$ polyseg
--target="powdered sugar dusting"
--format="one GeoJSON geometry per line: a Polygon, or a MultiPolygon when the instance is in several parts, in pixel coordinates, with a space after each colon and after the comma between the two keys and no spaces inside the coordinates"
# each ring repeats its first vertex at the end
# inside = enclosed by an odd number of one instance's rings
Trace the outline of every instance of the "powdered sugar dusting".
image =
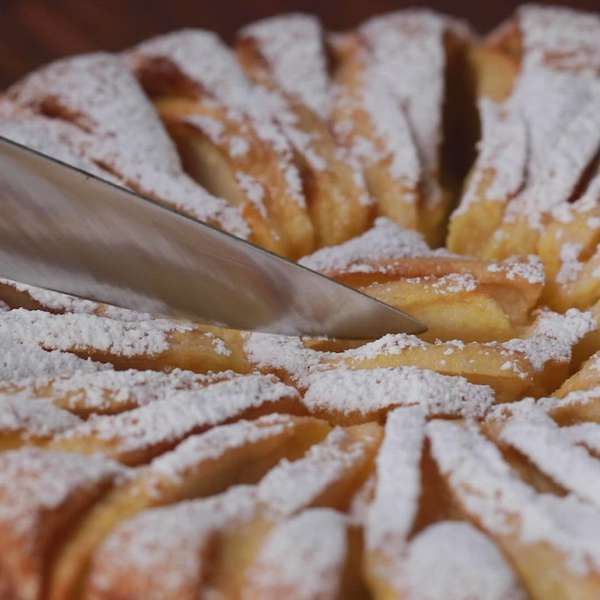
{"type": "Polygon", "coordinates": [[[504,273],[509,280],[514,281],[521,279],[532,285],[536,285],[545,283],[545,272],[543,263],[537,255],[529,255],[525,257],[512,257],[498,263],[492,263],[488,265],[487,270],[494,273],[504,273]]]}
{"type": "Polygon", "coordinates": [[[340,245],[321,249],[311,255],[300,260],[300,264],[317,271],[328,274],[335,273],[372,272],[377,271],[378,267],[374,262],[414,257],[432,256],[437,254],[431,250],[421,235],[414,231],[403,228],[385,217],[378,217],[375,222],[374,227],[365,233],[340,245]]]}
{"type": "Polygon", "coordinates": [[[532,228],[543,228],[542,214],[555,210],[569,201],[588,165],[600,148],[600,119],[597,108],[600,97],[600,83],[597,76],[600,53],[596,41],[600,32],[600,21],[597,17],[560,9],[526,6],[519,9],[517,22],[522,35],[523,51],[519,75],[511,96],[504,104],[495,107],[488,100],[482,104],[484,140],[478,164],[481,168],[473,179],[464,200],[461,212],[477,197],[486,166],[493,170],[491,199],[510,200],[504,219],[506,224],[525,217],[532,228]],[[486,119],[491,126],[486,128],[486,119]]]}
{"type": "Polygon", "coordinates": [[[423,600],[445,600],[449,598],[457,600],[467,600],[473,598],[484,598],[488,600],[525,600],[527,596],[506,560],[493,542],[469,523],[454,521],[443,521],[430,526],[416,535],[410,544],[405,564],[402,569],[406,574],[403,582],[410,593],[423,600]]]}
{"type": "Polygon", "coordinates": [[[515,402],[497,404],[489,410],[486,416],[486,421],[491,422],[501,421],[504,422],[514,416],[522,417],[526,419],[531,417],[536,418],[540,412],[548,412],[557,400],[556,398],[538,398],[526,397],[515,402]]]}
{"type": "MultiPolygon", "coordinates": [[[[289,435],[305,444],[300,424],[316,421],[277,412],[310,413],[347,422],[386,420],[383,445],[377,423],[348,428],[320,426],[330,434],[293,461],[283,459],[254,486],[235,487],[213,497],[144,512],[118,526],[94,554],[88,585],[91,594],[151,597],[217,596],[212,567],[225,539],[264,527],[243,591],[265,598],[343,596],[349,556],[348,525],[364,527],[367,578],[382,576],[390,591],[429,599],[485,597],[494,600],[527,597],[493,537],[511,535],[513,543],[548,545],[575,576],[600,571],[600,471],[600,425],[588,422],[561,428],[554,421],[589,419],[600,392],[587,370],[574,381],[589,385],[560,397],[529,398],[496,407],[493,388],[416,367],[349,369],[382,356],[435,352],[442,360],[466,347],[461,341],[430,344],[406,334],[389,335],[357,348],[336,353],[308,349],[301,338],[242,332],[243,352],[252,368],[281,375],[293,388],[269,374],[115,371],[112,366],[81,359],[74,352],[102,359],[154,356],[173,349],[173,341],[206,342],[222,357],[234,356],[225,339],[196,327],[0,279],[10,305],[39,306],[49,312],[12,309],[0,300],[0,427],[8,445],[21,443],[74,450],[68,454],[31,448],[0,453],[0,522],[26,560],[47,520],[81,493],[91,500],[130,471],[99,455],[83,454],[98,451],[130,464],[146,462],[141,480],[150,495],[162,485],[187,486],[211,464],[264,455],[289,435]],[[440,474],[468,522],[422,522],[419,514],[426,436],[440,474]],[[539,493],[504,457],[498,446],[513,448],[568,494],[539,493]],[[320,506],[341,490],[346,498],[366,481],[348,517],[320,506]]],[[[320,152],[319,130],[303,130],[301,104],[326,126],[332,98],[321,28],[314,18],[294,14],[253,24],[241,35],[254,38],[275,85],[268,89],[247,79],[231,51],[213,34],[189,30],[145,42],[124,57],[99,54],[56,62],[13,87],[0,103],[0,134],[245,236],[249,230],[239,210],[209,195],[184,174],[175,149],[151,105],[124,65],[128,63],[141,76],[146,61],[173,67],[186,81],[186,92],[227,116],[236,136],[217,118],[194,115],[187,120],[232,157],[243,157],[233,174],[248,201],[244,208],[265,217],[270,182],[248,165],[264,152],[292,199],[304,205],[303,184],[295,161],[322,173],[331,166],[320,152]]],[[[512,96],[501,104],[482,99],[483,136],[477,162],[459,212],[478,199],[508,203],[504,224],[520,219],[535,228],[573,223],[555,234],[561,244],[556,282],[564,286],[581,280],[590,243],[600,225],[597,209],[600,175],[587,168],[600,149],[600,19],[559,9],[524,7],[517,13],[524,51],[512,96]]],[[[448,32],[469,36],[456,22],[422,11],[404,11],[370,21],[343,40],[357,39],[362,81],[338,102],[347,102],[351,121],[335,123],[339,142],[348,136],[347,148],[332,151],[334,159],[367,166],[378,160],[407,188],[406,201],[437,196],[448,32]],[[362,139],[352,120],[361,110],[373,133],[362,139]]],[[[381,217],[370,231],[343,244],[320,250],[300,262],[330,276],[358,273],[395,273],[403,260],[427,257],[431,272],[403,281],[424,286],[429,295],[471,294],[481,285],[514,287],[528,298],[545,284],[544,266],[537,256],[515,256],[500,262],[439,265],[438,259],[460,260],[445,250],[431,250],[420,235],[381,217]]],[[[574,345],[598,327],[592,314],[571,308],[562,315],[540,308],[524,338],[481,345],[481,359],[499,358],[500,372],[513,371],[545,388],[554,365],[566,373],[574,345]]],[[[474,343],[463,356],[477,375],[474,343]]]]}
{"type": "Polygon", "coordinates": [[[134,69],[140,67],[146,59],[160,58],[169,60],[186,78],[202,88],[202,91],[214,96],[225,105],[235,110],[241,109],[250,92],[251,86],[231,51],[223,43],[215,33],[197,29],[186,29],[146,40],[128,52],[127,58],[134,69]]]}
{"type": "Polygon", "coordinates": [[[337,85],[334,89],[334,96],[338,117],[334,125],[336,135],[350,148],[351,153],[359,163],[369,166],[375,163],[384,161],[388,164],[391,176],[407,188],[406,201],[416,201],[415,191],[421,177],[421,166],[413,135],[403,107],[393,96],[388,83],[373,63],[372,58],[365,48],[360,47],[351,59],[357,62],[356,67],[361,72],[354,77],[358,80],[337,85]],[[354,120],[366,116],[372,128],[368,134],[355,130],[354,120]]]}
{"type": "MultiPolygon", "coordinates": [[[[82,439],[87,438],[101,440],[110,445],[111,451],[118,455],[153,448],[160,444],[171,443],[179,440],[192,433],[240,416],[244,411],[287,398],[297,398],[296,390],[276,381],[272,376],[250,375],[215,384],[205,389],[175,392],[169,397],[121,414],[106,416],[93,416],[80,426],[65,433],[57,440],[82,439]]],[[[164,464],[171,463],[176,459],[165,454],[164,464]]]]}
{"type": "Polygon", "coordinates": [[[184,122],[189,125],[190,125],[201,132],[211,140],[215,144],[220,144],[223,142],[223,138],[225,127],[222,122],[212,117],[205,115],[192,114],[185,117],[184,122]]]}
{"type": "Polygon", "coordinates": [[[434,457],[466,511],[477,518],[483,528],[491,532],[503,535],[516,534],[523,544],[546,542],[563,553],[568,567],[574,574],[584,575],[592,568],[596,570],[600,567],[600,550],[597,543],[600,527],[599,513],[597,509],[578,500],[574,496],[558,497],[547,494],[539,494],[531,487],[524,483],[503,459],[498,449],[472,428],[438,420],[428,424],[428,432],[432,445],[432,452],[434,457]]]}
{"type": "Polygon", "coordinates": [[[70,376],[61,374],[57,377],[39,377],[32,381],[29,391],[38,394],[46,395],[55,401],[60,399],[60,404],[76,411],[83,409],[90,411],[110,410],[116,407],[136,407],[169,398],[178,391],[187,390],[199,390],[213,383],[241,376],[232,372],[223,372],[211,374],[202,374],[176,369],[168,373],[132,370],[120,371],[106,370],[92,373],[78,372],[70,376]]]}
{"type": "Polygon", "coordinates": [[[247,238],[249,230],[238,209],[211,195],[185,175],[174,145],[164,129],[154,109],[133,77],[119,58],[108,54],[98,53],[58,61],[32,74],[9,90],[9,96],[18,103],[44,113],[52,103],[59,107],[58,116],[67,114],[75,124],[89,134],[84,149],[86,157],[122,178],[129,186],[173,206],[179,210],[201,220],[217,222],[230,232],[247,238]]]}
{"type": "Polygon", "coordinates": [[[0,278],[0,286],[7,286],[25,294],[34,302],[40,305],[43,310],[59,313],[70,313],[93,314],[106,317],[120,321],[147,321],[153,318],[152,314],[100,303],[93,301],[37,287],[7,279],[0,278]]]}
{"type": "Polygon", "coordinates": [[[287,415],[270,414],[251,421],[241,420],[231,424],[217,427],[203,434],[190,437],[179,445],[174,451],[155,458],[151,464],[152,471],[173,479],[185,478],[187,469],[191,469],[203,461],[215,459],[234,448],[240,448],[293,430],[295,426],[295,418],[287,415]]]}
{"type": "Polygon", "coordinates": [[[8,279],[0,278],[0,284],[10,287],[20,292],[27,294],[32,300],[36,302],[45,310],[56,312],[68,312],[90,314],[97,314],[101,305],[95,302],[56,292],[14,281],[8,279]]]}
{"type": "Polygon", "coordinates": [[[12,433],[17,433],[26,438],[33,437],[48,437],[65,431],[77,425],[81,422],[79,418],[72,414],[55,406],[52,402],[44,399],[31,399],[25,392],[17,395],[6,397],[0,397],[0,430],[1,434],[12,433]]]}
{"type": "MultiPolygon", "coordinates": [[[[0,341],[3,351],[0,357],[0,380],[4,383],[25,383],[29,379],[63,376],[68,376],[79,372],[90,373],[110,368],[110,366],[83,359],[72,354],[56,350],[46,351],[42,349],[35,343],[28,342],[22,339],[15,338],[10,331],[0,334],[0,341]]],[[[0,315],[9,314],[15,311],[8,311],[0,315]]]]}
{"type": "Polygon", "coordinates": [[[556,276],[557,283],[564,284],[575,281],[583,268],[583,262],[579,261],[580,254],[583,248],[583,244],[579,243],[563,243],[560,249],[561,268],[556,276]]]}
{"type": "Polygon", "coordinates": [[[259,45],[262,54],[268,63],[277,84],[290,96],[298,100],[324,119],[328,117],[330,106],[330,90],[323,44],[323,34],[319,21],[313,16],[301,14],[294,14],[269,18],[250,25],[240,31],[242,38],[249,38],[259,45]]]}
{"type": "Polygon", "coordinates": [[[154,598],[196,596],[202,584],[210,560],[209,551],[214,535],[227,526],[248,520],[254,513],[255,506],[253,488],[249,486],[236,486],[221,494],[205,499],[179,503],[175,505],[145,511],[119,525],[96,551],[89,580],[90,589],[106,594],[114,590],[122,591],[123,580],[127,581],[130,592],[148,598],[152,594],[154,598]]]}
{"type": "Polygon", "coordinates": [[[35,536],[34,530],[44,512],[56,509],[68,501],[69,497],[77,491],[92,490],[99,484],[107,482],[125,474],[126,470],[116,463],[101,456],[85,456],[67,453],[45,451],[33,448],[25,448],[0,454],[0,520],[4,527],[9,527],[18,537],[35,536]]]}
{"type": "MultiPolygon", "coordinates": [[[[574,443],[584,446],[596,455],[600,455],[600,426],[596,423],[581,423],[560,429],[561,433],[569,440],[574,443]]],[[[596,397],[600,397],[600,388],[596,388],[595,392],[596,397]]]]}
{"type": "Polygon", "coordinates": [[[521,452],[542,471],[556,482],[582,499],[600,507],[600,463],[591,457],[584,448],[576,446],[562,432],[550,417],[541,413],[527,419],[514,417],[504,424],[501,433],[501,439],[521,452]]]}
{"type": "Polygon", "coordinates": [[[346,524],[345,516],[330,509],[315,509],[302,512],[297,516],[276,526],[267,539],[259,554],[258,558],[249,575],[250,586],[257,591],[261,598],[277,598],[284,594],[299,600],[315,600],[319,598],[334,598],[339,596],[346,559],[348,554],[346,524]]]}
{"type": "MultiPolygon", "coordinates": [[[[301,179],[293,157],[293,150],[288,139],[276,122],[276,113],[280,103],[275,95],[260,86],[252,85],[243,72],[230,49],[213,33],[201,30],[183,30],[149,40],[141,44],[128,53],[128,59],[134,68],[141,68],[145,61],[158,57],[163,60],[167,60],[189,81],[199,87],[198,94],[207,94],[227,108],[228,117],[241,121],[249,119],[245,126],[251,126],[260,140],[268,145],[275,154],[284,177],[290,197],[300,206],[305,206],[305,202],[301,179]]],[[[284,106],[284,111],[289,120],[290,111],[284,106]]],[[[238,149],[245,147],[236,143],[238,149]]]]}
{"type": "Polygon", "coordinates": [[[6,335],[25,344],[36,344],[47,350],[64,350],[71,351],[86,348],[121,356],[152,355],[159,354],[169,349],[168,334],[172,332],[193,331],[193,326],[161,319],[137,322],[120,322],[108,318],[85,314],[72,314],[56,315],[40,311],[28,311],[21,308],[0,314],[0,335],[6,335]]]}
{"type": "Polygon", "coordinates": [[[598,32],[600,28],[600,19],[595,15],[575,11],[564,8],[544,7],[530,5],[520,8],[518,13],[520,24],[525,34],[524,40],[527,50],[534,54],[537,61],[552,56],[554,60],[552,64],[562,68],[579,69],[594,73],[600,66],[600,49],[598,45],[598,32]]]}
{"type": "Polygon", "coordinates": [[[101,168],[92,160],[85,156],[85,149],[92,139],[88,134],[70,123],[34,114],[29,111],[15,109],[13,113],[0,114],[0,135],[37,151],[114,183],[125,185],[120,178],[101,168]]]}
{"type": "Polygon", "coordinates": [[[432,282],[430,286],[433,291],[439,295],[462,293],[475,291],[479,286],[478,280],[470,274],[466,273],[450,273],[432,282]]]}
{"type": "Polygon", "coordinates": [[[562,397],[549,397],[538,399],[538,405],[550,415],[559,414],[562,409],[577,407],[593,406],[600,397],[600,386],[593,386],[588,389],[581,389],[570,392],[562,397]]]}
{"type": "MultiPolygon", "coordinates": [[[[356,348],[345,351],[339,355],[345,359],[350,359],[367,360],[375,358],[382,355],[395,355],[400,354],[408,348],[421,349],[425,350],[428,346],[426,342],[424,342],[417,337],[409,334],[388,334],[376,340],[363,345],[356,348]]],[[[456,342],[460,343],[457,339],[456,342]]]]}
{"type": "Polygon", "coordinates": [[[425,430],[425,421],[424,414],[419,408],[399,408],[389,414],[385,428],[385,437],[377,459],[377,481],[374,500],[368,512],[366,528],[366,541],[369,551],[378,550],[391,557],[402,550],[412,527],[418,511],[418,503],[421,492],[421,474],[420,463],[425,430]]]}
{"type": "Polygon", "coordinates": [[[263,218],[267,218],[267,210],[264,202],[265,194],[265,190],[260,182],[248,174],[241,172],[237,172],[235,175],[237,181],[246,196],[254,205],[263,218]]]}
{"type": "Polygon", "coordinates": [[[488,201],[504,201],[515,196],[522,186],[526,176],[525,172],[528,156],[528,140],[526,124],[519,111],[513,110],[508,103],[500,104],[484,98],[479,101],[480,118],[482,125],[482,135],[478,146],[479,154],[466,190],[459,207],[454,214],[458,215],[463,213],[475,202],[482,198],[488,201]],[[484,186],[489,179],[489,185],[484,186]]]}
{"type": "Polygon", "coordinates": [[[494,391],[487,386],[473,385],[462,377],[449,377],[430,371],[413,367],[401,367],[358,370],[337,369],[313,374],[309,377],[310,384],[304,395],[303,401],[309,410],[313,411],[318,409],[338,412],[345,415],[352,414],[364,415],[397,406],[419,406],[427,416],[447,416],[482,417],[494,401],[494,391]]]}
{"type": "Polygon", "coordinates": [[[329,488],[337,483],[361,461],[365,460],[367,448],[363,442],[352,439],[348,433],[340,428],[334,428],[324,441],[311,447],[304,457],[292,462],[283,460],[265,476],[258,486],[257,497],[270,513],[279,517],[291,515],[314,502],[329,488]]]}
{"type": "Polygon", "coordinates": [[[319,366],[320,362],[330,354],[305,348],[300,338],[259,333],[252,333],[247,336],[244,345],[244,349],[251,363],[259,369],[269,371],[282,372],[293,379],[296,384],[302,384],[308,374],[319,366]]]}
{"type": "MultiPolygon", "coordinates": [[[[367,42],[381,76],[388,84],[394,98],[404,106],[413,131],[425,173],[430,177],[436,175],[439,169],[439,152],[442,139],[442,109],[446,63],[444,32],[450,29],[464,35],[467,29],[451,20],[428,11],[408,10],[373,18],[360,27],[359,31],[367,42]]],[[[430,185],[438,185],[432,180],[430,185]]]]}
{"type": "Polygon", "coordinates": [[[230,154],[234,157],[240,157],[246,155],[250,149],[250,145],[247,139],[238,135],[234,135],[229,137],[229,150],[230,154]]]}
{"type": "Polygon", "coordinates": [[[524,353],[534,369],[538,371],[544,368],[549,361],[566,362],[570,361],[573,346],[588,333],[597,329],[597,324],[591,313],[582,311],[572,308],[562,315],[548,310],[539,311],[532,333],[525,339],[518,338],[502,343],[503,348],[524,353]]]}

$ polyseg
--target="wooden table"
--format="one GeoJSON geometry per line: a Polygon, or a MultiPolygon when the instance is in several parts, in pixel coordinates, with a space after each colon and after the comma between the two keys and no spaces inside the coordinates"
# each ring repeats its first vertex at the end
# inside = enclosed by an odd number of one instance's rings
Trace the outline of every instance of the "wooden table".
{"type": "MultiPolygon", "coordinates": [[[[469,19],[478,30],[485,32],[511,13],[520,2],[509,0],[430,0],[409,2],[400,0],[298,0],[294,2],[283,0],[0,0],[0,87],[5,87],[37,66],[58,57],[102,49],[116,51],[127,47],[147,37],[183,27],[199,27],[213,30],[230,40],[240,26],[253,20],[290,10],[310,12],[319,15],[330,30],[350,28],[371,15],[409,6],[426,6],[469,19]]],[[[600,10],[599,0],[577,0],[569,2],[570,6],[590,10],[600,10]]]]}

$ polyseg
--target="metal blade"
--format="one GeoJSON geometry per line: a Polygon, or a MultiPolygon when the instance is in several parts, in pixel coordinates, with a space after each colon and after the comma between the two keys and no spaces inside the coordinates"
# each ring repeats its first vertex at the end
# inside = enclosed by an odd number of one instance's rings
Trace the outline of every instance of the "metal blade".
{"type": "Polygon", "coordinates": [[[412,317],[310,270],[216,229],[188,218],[139,195],[0,137],[0,275],[33,285],[136,310],[169,316],[180,316],[225,324],[231,327],[293,335],[319,335],[363,339],[393,332],[419,333],[425,328],[412,317]]]}

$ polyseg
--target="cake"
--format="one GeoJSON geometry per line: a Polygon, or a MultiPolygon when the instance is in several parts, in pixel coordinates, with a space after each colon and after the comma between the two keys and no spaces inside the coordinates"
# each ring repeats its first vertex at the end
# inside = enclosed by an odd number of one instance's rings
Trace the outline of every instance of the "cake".
{"type": "Polygon", "coordinates": [[[451,600],[591,599],[600,597],[600,48],[600,17],[568,10],[527,5],[482,39],[461,21],[425,10],[405,10],[372,18],[352,31],[331,34],[309,14],[283,15],[245,26],[232,48],[209,31],[185,30],[148,40],[119,54],[98,53],[63,59],[35,71],[0,96],[0,134],[270,250],[416,316],[429,327],[424,335],[392,334],[370,341],[278,336],[144,314],[0,279],[0,600],[362,599],[451,600]]]}

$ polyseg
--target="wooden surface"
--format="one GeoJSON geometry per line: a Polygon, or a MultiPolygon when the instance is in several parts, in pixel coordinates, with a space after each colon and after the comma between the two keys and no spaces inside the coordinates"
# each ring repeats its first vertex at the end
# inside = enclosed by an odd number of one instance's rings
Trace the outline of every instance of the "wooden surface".
{"type": "MultiPolygon", "coordinates": [[[[183,27],[199,27],[213,30],[230,40],[241,25],[263,17],[288,11],[304,11],[319,15],[330,30],[350,28],[371,15],[409,6],[426,6],[469,19],[479,31],[485,32],[510,14],[520,2],[505,0],[431,0],[407,2],[399,0],[209,0],[0,0],[0,84],[3,88],[37,66],[56,58],[72,54],[104,49],[116,51],[129,46],[147,37],[183,27]]],[[[582,9],[600,11],[600,0],[575,0],[567,4],[582,9]]]]}

